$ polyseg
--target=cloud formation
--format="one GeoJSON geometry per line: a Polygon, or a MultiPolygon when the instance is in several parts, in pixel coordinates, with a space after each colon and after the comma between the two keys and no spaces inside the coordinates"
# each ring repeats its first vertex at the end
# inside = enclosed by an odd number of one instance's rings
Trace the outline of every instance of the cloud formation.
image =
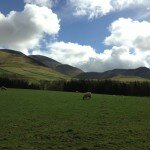
{"type": "Polygon", "coordinates": [[[149,51],[145,53],[137,53],[136,55],[131,53],[129,48],[124,46],[117,47],[115,46],[110,49],[105,50],[103,53],[96,53],[96,50],[89,46],[76,44],[74,43],[55,42],[49,45],[49,50],[47,51],[33,51],[34,55],[38,54],[47,56],[48,57],[52,58],[60,62],[65,64],[69,64],[73,66],[78,67],[84,70],[85,71],[89,71],[100,72],[113,69],[120,68],[128,69],[131,68],[135,68],[143,66],[150,67],[150,51],[149,51]]]}
{"type": "Polygon", "coordinates": [[[0,46],[2,47],[14,49],[22,51],[25,53],[28,53],[28,49],[31,49],[39,45],[40,40],[44,37],[44,34],[48,34],[48,35],[52,36],[58,33],[60,28],[60,24],[59,23],[60,21],[55,13],[52,12],[52,10],[46,7],[40,7],[35,5],[27,4],[26,3],[24,10],[21,12],[12,11],[6,16],[4,16],[1,12],[0,15],[0,46]]]}
{"type": "Polygon", "coordinates": [[[51,8],[56,4],[57,4],[58,0],[24,0],[25,3],[29,4],[33,4],[39,6],[45,6],[51,8]]]}
{"type": "Polygon", "coordinates": [[[47,56],[56,60],[62,63],[69,64],[75,66],[80,66],[80,65],[85,63],[88,62],[91,57],[94,58],[96,58],[98,55],[95,51],[91,46],[81,45],[80,45],[77,43],[72,43],[70,42],[66,43],[62,41],[60,42],[55,42],[48,45],[47,48],[49,50],[45,51],[33,51],[33,54],[41,54],[47,56]]]}
{"type": "Polygon", "coordinates": [[[115,46],[111,49],[105,50],[104,52],[99,54],[100,57],[98,58],[94,58],[89,61],[81,66],[79,67],[82,69],[86,71],[101,72],[118,68],[119,69],[130,69],[137,68],[143,66],[150,67],[150,62],[149,60],[150,56],[150,52],[146,54],[142,53],[137,54],[135,55],[130,53],[130,49],[126,47],[115,47],[115,46]]]}
{"type": "Polygon", "coordinates": [[[94,50],[91,46],[81,45],[74,43],[57,42],[49,44],[47,48],[47,51],[44,52],[40,51],[34,51],[33,54],[41,54],[47,56],[63,63],[69,64],[80,68],[84,70],[85,71],[91,71],[100,72],[113,69],[120,68],[128,69],[133,68],[137,68],[143,66],[149,67],[150,69],[150,44],[149,46],[150,40],[150,22],[143,21],[141,22],[130,19],[120,18],[112,23],[110,27],[110,36],[109,36],[105,39],[105,43],[110,46],[112,47],[112,48],[105,50],[101,53],[97,53],[95,49],[94,50]]]}
{"type": "MultiPolygon", "coordinates": [[[[60,21],[55,13],[52,12],[51,8],[53,4],[52,2],[57,2],[50,0],[26,0],[26,4],[24,10],[21,12],[12,11],[6,16],[0,13],[0,47],[14,49],[21,51],[26,54],[28,54],[29,50],[34,54],[39,54],[47,56],[56,60],[60,62],[72,65],[80,68],[86,71],[93,71],[100,72],[112,69],[119,68],[136,68],[142,66],[150,67],[150,22],[146,21],[136,21],[129,18],[120,18],[112,23],[109,28],[110,35],[104,39],[104,44],[112,48],[107,49],[100,53],[90,46],[86,45],[81,45],[77,43],[72,43],[70,42],[66,43],[62,41],[57,41],[49,43],[45,36],[46,34],[49,37],[54,36],[58,34],[60,29],[60,21]],[[45,51],[41,50],[43,47],[43,42],[45,46],[45,51]]],[[[134,7],[147,7],[146,4],[147,0],[132,0],[128,1],[124,0],[105,0],[105,4],[103,0],[69,0],[75,10],[75,15],[87,16],[90,18],[102,16],[112,11],[125,9],[131,7],[134,3],[134,7]]]]}
{"type": "Polygon", "coordinates": [[[140,7],[149,8],[150,6],[150,1],[148,0],[68,0],[68,1],[74,10],[74,15],[79,16],[86,16],[90,19],[103,16],[111,12],[118,10],[118,11],[121,10],[128,8],[133,8],[140,7]]]}
{"type": "Polygon", "coordinates": [[[128,19],[124,18],[121,18],[113,22],[109,28],[110,32],[110,36],[106,37],[105,41],[103,42],[107,45],[112,46],[112,49],[106,50],[102,53],[98,54],[101,56],[100,59],[94,59],[81,67],[88,69],[89,69],[93,71],[97,69],[100,71],[103,71],[111,69],[120,68],[125,68],[127,69],[132,68],[136,68],[141,66],[145,66],[149,68],[150,68],[150,44],[149,46],[150,40],[150,22],[145,21],[139,22],[141,21],[135,21],[129,18],[128,19]]]}
{"type": "Polygon", "coordinates": [[[150,44],[149,46],[150,38],[150,22],[146,21],[138,22],[140,21],[135,21],[129,18],[127,19],[123,18],[119,18],[118,20],[113,22],[109,28],[111,35],[107,37],[106,36],[105,43],[107,45],[123,46],[122,45],[129,47],[127,48],[132,48],[143,52],[148,50],[149,52],[150,48],[150,44]]]}

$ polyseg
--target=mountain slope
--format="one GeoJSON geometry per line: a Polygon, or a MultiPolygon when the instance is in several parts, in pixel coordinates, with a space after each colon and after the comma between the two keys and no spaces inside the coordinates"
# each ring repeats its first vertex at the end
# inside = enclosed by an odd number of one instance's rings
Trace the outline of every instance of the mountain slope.
{"type": "Polygon", "coordinates": [[[50,68],[48,68],[43,64],[42,63],[31,58],[25,55],[20,52],[12,51],[13,50],[8,50],[2,49],[4,50],[0,50],[0,76],[12,78],[16,78],[30,80],[34,81],[45,80],[51,81],[52,80],[69,79],[69,77],[58,72],[57,71],[50,68]]]}
{"type": "Polygon", "coordinates": [[[141,68],[133,69],[116,69],[107,71],[102,73],[92,72],[83,73],[79,75],[76,76],[76,78],[81,79],[112,79],[110,78],[115,79],[115,77],[119,76],[124,78],[129,77],[127,78],[132,78],[132,80],[134,76],[135,77],[135,81],[137,77],[142,78],[150,79],[150,69],[149,69],[145,67],[139,67],[141,68]]]}
{"type": "Polygon", "coordinates": [[[145,78],[134,76],[127,76],[120,75],[110,78],[111,80],[125,82],[129,82],[140,81],[138,82],[150,81],[150,80],[145,78]]]}
{"type": "Polygon", "coordinates": [[[48,67],[57,71],[63,74],[73,77],[85,72],[82,71],[82,70],[72,66],[66,64],[62,64],[50,58],[44,56],[38,55],[30,55],[31,58],[37,61],[38,61],[43,64],[47,67],[48,67]]]}
{"type": "Polygon", "coordinates": [[[52,59],[45,56],[39,55],[30,55],[29,57],[39,62],[40,62],[46,66],[50,68],[54,68],[59,65],[60,65],[62,64],[52,59]]]}
{"type": "Polygon", "coordinates": [[[0,77],[7,77],[12,78],[23,79],[31,81],[47,80],[50,81],[52,80],[69,79],[72,77],[78,79],[101,79],[99,80],[105,79],[109,79],[123,81],[145,81],[149,80],[150,82],[150,69],[146,68],[147,67],[142,67],[135,69],[117,69],[111,70],[101,73],[93,72],[89,72],[85,73],[81,70],[77,68],[70,66],[71,65],[62,64],[50,58],[44,56],[36,55],[27,56],[20,52],[11,50],[2,49],[1,51],[0,49],[0,77]]]}

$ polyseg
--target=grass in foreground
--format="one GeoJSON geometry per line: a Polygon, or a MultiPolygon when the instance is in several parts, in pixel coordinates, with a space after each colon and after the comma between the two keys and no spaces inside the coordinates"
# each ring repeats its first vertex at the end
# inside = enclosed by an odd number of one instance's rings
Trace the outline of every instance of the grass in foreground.
{"type": "Polygon", "coordinates": [[[55,150],[59,149],[63,150],[98,150],[102,149],[111,150],[142,150],[140,149],[146,150],[150,149],[150,98],[117,96],[99,95],[93,94],[92,100],[83,102],[81,93],[74,93],[54,92],[46,91],[24,90],[14,90],[3,91],[0,91],[0,149],[23,150],[46,150],[53,149],[55,150]]]}

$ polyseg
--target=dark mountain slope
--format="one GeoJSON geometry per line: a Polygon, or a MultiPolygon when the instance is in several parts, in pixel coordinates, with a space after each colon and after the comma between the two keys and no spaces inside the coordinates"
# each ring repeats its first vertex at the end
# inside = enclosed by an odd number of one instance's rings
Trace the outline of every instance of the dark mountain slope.
{"type": "Polygon", "coordinates": [[[60,65],[62,64],[52,59],[45,56],[39,55],[30,55],[29,57],[39,62],[40,62],[46,66],[50,68],[54,68],[59,65],[60,65]]]}
{"type": "Polygon", "coordinates": [[[44,56],[38,55],[32,55],[30,56],[33,60],[34,59],[40,62],[45,65],[45,66],[53,69],[63,74],[73,77],[78,75],[84,72],[82,70],[72,66],[66,64],[62,64],[50,58],[44,56]]]}
{"type": "Polygon", "coordinates": [[[76,78],[81,79],[108,79],[113,78],[113,77],[122,75],[123,76],[130,76],[134,77],[132,76],[138,77],[150,79],[150,69],[149,69],[145,67],[139,67],[141,68],[133,69],[116,69],[107,71],[102,73],[92,72],[83,73],[79,75],[76,76],[76,78]]]}
{"type": "Polygon", "coordinates": [[[55,66],[57,67],[55,69],[60,72],[66,75],[69,75],[73,77],[82,73],[83,73],[83,71],[77,68],[66,64],[62,64],[62,65],[55,66]]]}

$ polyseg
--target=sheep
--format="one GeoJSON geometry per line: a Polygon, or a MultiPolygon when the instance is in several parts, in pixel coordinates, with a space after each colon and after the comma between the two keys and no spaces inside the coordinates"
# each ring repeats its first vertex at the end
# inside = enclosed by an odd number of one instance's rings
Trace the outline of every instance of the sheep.
{"type": "Polygon", "coordinates": [[[7,88],[3,86],[1,88],[0,86],[0,90],[7,90],[7,88]]]}
{"type": "Polygon", "coordinates": [[[85,94],[84,92],[83,99],[83,100],[86,99],[91,99],[92,95],[91,96],[91,92],[86,92],[85,94]]]}

